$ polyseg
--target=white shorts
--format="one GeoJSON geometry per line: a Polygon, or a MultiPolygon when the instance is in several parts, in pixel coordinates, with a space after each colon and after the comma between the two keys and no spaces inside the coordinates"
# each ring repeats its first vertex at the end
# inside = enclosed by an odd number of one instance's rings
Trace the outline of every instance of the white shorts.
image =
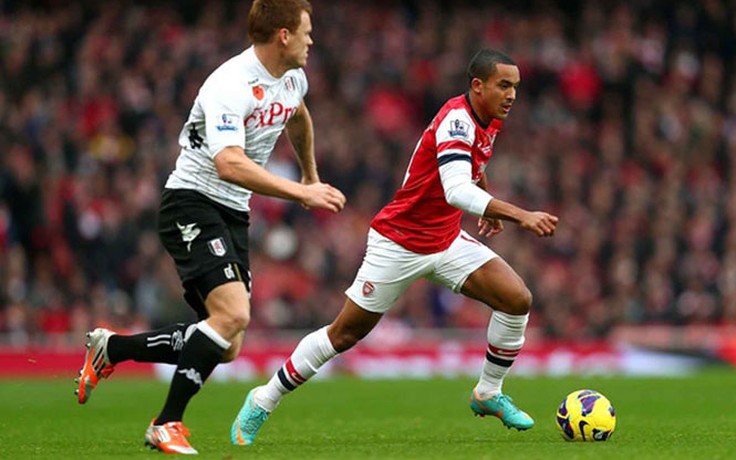
{"type": "Polygon", "coordinates": [[[425,278],[435,283],[459,292],[467,278],[476,270],[490,260],[499,255],[462,230],[447,250],[432,254],[418,254],[404,248],[371,228],[369,232],[365,257],[353,283],[345,292],[350,299],[365,310],[384,314],[416,279],[425,278]]]}

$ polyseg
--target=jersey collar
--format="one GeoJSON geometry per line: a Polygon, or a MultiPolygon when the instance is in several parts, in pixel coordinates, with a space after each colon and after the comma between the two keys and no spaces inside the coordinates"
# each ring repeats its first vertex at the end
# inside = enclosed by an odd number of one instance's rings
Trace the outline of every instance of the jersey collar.
{"type": "Polygon", "coordinates": [[[490,123],[483,123],[474,110],[470,101],[469,91],[464,94],[465,100],[468,106],[473,117],[478,125],[484,130],[488,130],[489,126],[499,131],[503,124],[502,121],[494,118],[490,123]]]}
{"type": "Polygon", "coordinates": [[[488,123],[483,123],[474,110],[471,103],[470,98],[469,92],[470,91],[466,92],[464,96],[467,104],[470,109],[470,111],[477,124],[483,128],[485,131],[488,127],[488,123]]]}
{"type": "Polygon", "coordinates": [[[244,51],[249,55],[249,57],[255,64],[256,69],[258,73],[257,77],[258,76],[262,83],[268,84],[272,84],[279,80],[273,76],[263,64],[258,57],[255,52],[255,47],[252,45],[244,51]]]}

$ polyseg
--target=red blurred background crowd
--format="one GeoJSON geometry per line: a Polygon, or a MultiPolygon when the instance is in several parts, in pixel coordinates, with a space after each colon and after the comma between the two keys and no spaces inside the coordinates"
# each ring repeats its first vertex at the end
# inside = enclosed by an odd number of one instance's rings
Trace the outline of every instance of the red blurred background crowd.
{"type": "MultiPolygon", "coordinates": [[[[465,92],[467,61],[480,46],[506,51],[521,66],[522,84],[487,171],[493,195],[529,208],[553,212],[561,218],[556,237],[542,240],[511,225],[487,243],[523,276],[535,296],[531,325],[549,338],[602,338],[618,324],[735,324],[736,318],[736,0],[668,1],[521,0],[513,2],[386,1],[370,2],[313,0],[314,44],[306,71],[311,85],[307,100],[314,121],[320,178],[344,190],[349,204],[339,215],[308,211],[284,201],[256,196],[251,217],[252,330],[310,329],[329,322],[342,305],[342,296],[361,261],[367,228],[374,213],[393,196],[420,132],[446,98],[465,92]]],[[[175,270],[156,235],[157,206],[162,188],[178,153],[177,137],[201,82],[218,64],[247,47],[247,1],[110,2],[12,1],[0,3],[0,344],[64,343],[96,325],[135,331],[189,316],[175,270]]],[[[396,328],[485,328],[489,313],[484,307],[426,283],[417,283],[387,316],[396,328]]],[[[298,180],[299,170],[288,144],[280,142],[268,169],[298,180]]]]}

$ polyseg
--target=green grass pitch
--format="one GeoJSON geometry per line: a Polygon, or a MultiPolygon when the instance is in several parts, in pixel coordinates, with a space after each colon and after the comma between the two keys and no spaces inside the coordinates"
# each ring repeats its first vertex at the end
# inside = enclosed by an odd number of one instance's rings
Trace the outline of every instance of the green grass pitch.
{"type": "MultiPolygon", "coordinates": [[[[623,378],[619,377],[509,378],[504,389],[537,420],[535,428],[527,432],[507,431],[497,419],[473,417],[467,403],[474,380],[465,379],[366,381],[346,377],[310,382],[282,402],[260,433],[255,445],[245,448],[229,445],[229,426],[251,384],[209,382],[191,404],[184,420],[192,432],[191,442],[200,452],[200,458],[306,459],[319,458],[348,459],[596,459],[736,459],[736,370],[721,369],[683,378],[623,378]],[[567,443],[561,438],[553,421],[557,405],[568,392],[581,388],[594,388],[609,397],[618,413],[617,428],[611,440],[601,443],[567,443]]],[[[164,455],[143,447],[143,431],[160,408],[166,393],[165,383],[112,377],[102,382],[86,406],[77,405],[74,395],[72,377],[62,380],[0,380],[0,459],[160,458],[164,455]]]]}

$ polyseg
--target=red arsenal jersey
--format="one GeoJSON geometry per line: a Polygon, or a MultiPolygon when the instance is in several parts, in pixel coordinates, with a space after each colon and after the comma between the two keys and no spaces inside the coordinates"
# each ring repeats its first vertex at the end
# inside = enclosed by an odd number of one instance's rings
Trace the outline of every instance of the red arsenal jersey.
{"type": "Polygon", "coordinates": [[[376,231],[410,251],[422,254],[431,254],[447,249],[460,232],[462,211],[447,203],[440,176],[439,167],[457,161],[470,161],[473,183],[479,181],[492,154],[493,142],[503,123],[496,119],[489,125],[482,124],[470,107],[469,94],[464,94],[447,101],[423,133],[412,156],[402,185],[391,202],[386,205],[374,218],[371,225],[376,231]]]}

